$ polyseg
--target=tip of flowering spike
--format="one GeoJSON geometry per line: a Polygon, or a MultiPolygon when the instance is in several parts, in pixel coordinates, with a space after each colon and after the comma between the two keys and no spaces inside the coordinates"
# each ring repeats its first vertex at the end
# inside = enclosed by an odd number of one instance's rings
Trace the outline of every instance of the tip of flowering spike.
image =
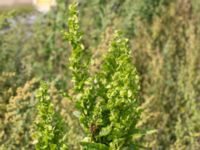
{"type": "Polygon", "coordinates": [[[124,33],[120,30],[116,30],[114,33],[114,36],[117,37],[124,35],[122,34],[124,33]]]}
{"type": "Polygon", "coordinates": [[[78,7],[78,2],[75,2],[69,5],[69,10],[76,10],[77,5],[78,7]]]}

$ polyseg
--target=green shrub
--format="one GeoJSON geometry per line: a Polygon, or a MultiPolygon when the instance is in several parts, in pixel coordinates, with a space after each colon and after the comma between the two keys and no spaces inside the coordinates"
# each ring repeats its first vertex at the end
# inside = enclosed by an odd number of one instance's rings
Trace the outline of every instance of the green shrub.
{"type": "Polygon", "coordinates": [[[2,117],[1,124],[1,140],[2,144],[0,145],[0,149],[4,150],[21,149],[33,149],[34,146],[32,134],[33,134],[33,122],[35,117],[36,111],[35,106],[34,91],[37,87],[37,82],[39,82],[35,79],[26,82],[26,84],[21,87],[18,87],[15,95],[10,91],[6,91],[12,95],[9,99],[9,103],[2,105],[2,108],[4,108],[4,117],[2,117]]]}
{"type": "Polygon", "coordinates": [[[168,150],[168,149],[179,150],[191,149],[194,150],[199,149],[199,138],[198,134],[200,130],[198,121],[200,117],[196,115],[199,111],[199,85],[200,81],[199,76],[199,69],[194,69],[199,67],[198,58],[200,53],[199,44],[199,37],[198,17],[197,13],[193,12],[192,1],[186,1],[183,3],[180,1],[169,2],[171,4],[163,8],[159,15],[154,14],[152,24],[142,21],[137,21],[137,33],[132,42],[134,54],[134,60],[142,79],[141,89],[141,97],[143,101],[142,105],[143,111],[140,122],[141,128],[150,129],[157,129],[157,133],[150,135],[146,135],[140,139],[153,149],[157,149],[168,150]]]}
{"type": "MultiPolygon", "coordinates": [[[[142,136],[139,142],[153,149],[164,149],[182,150],[189,149],[194,150],[199,149],[199,138],[200,124],[199,110],[200,105],[199,100],[200,94],[199,61],[200,53],[199,45],[200,37],[199,10],[200,6],[199,0],[113,0],[107,1],[103,0],[80,0],[79,11],[80,9],[80,22],[85,38],[83,39],[84,47],[84,56],[80,56],[81,60],[81,64],[78,68],[85,66],[85,70],[80,70],[81,74],[85,74],[82,83],[74,83],[79,87],[87,87],[92,84],[90,80],[99,74],[99,68],[104,60],[103,56],[107,51],[109,42],[112,36],[112,29],[119,28],[125,30],[125,35],[129,37],[133,54],[133,59],[141,78],[141,90],[140,94],[143,111],[138,126],[145,129],[158,129],[154,134],[142,136]],[[89,67],[90,55],[87,50],[89,46],[93,54],[91,64],[89,67]],[[89,85],[85,84],[87,80],[89,85]]],[[[67,134],[69,138],[68,143],[69,149],[80,149],[79,141],[84,135],[75,117],[72,113],[75,109],[75,105],[74,101],[70,101],[68,97],[61,97],[60,90],[66,91],[66,87],[70,87],[68,66],[69,48],[66,41],[62,40],[62,35],[60,31],[66,29],[67,25],[66,19],[69,13],[67,9],[68,5],[71,1],[62,0],[58,0],[58,5],[47,14],[43,15],[34,13],[37,17],[36,22],[32,25],[23,22],[30,13],[18,16],[8,12],[4,13],[0,12],[0,28],[3,29],[11,28],[2,32],[0,39],[0,142],[0,149],[6,150],[15,149],[33,149],[32,139],[29,135],[33,129],[32,124],[35,112],[33,103],[38,102],[34,98],[35,87],[25,90],[25,85],[29,83],[33,77],[51,80],[49,94],[51,95],[56,111],[59,111],[67,124],[69,124],[70,128],[67,134]],[[16,26],[10,26],[8,18],[14,19],[16,26]],[[21,94],[18,89],[23,89],[21,94]]],[[[78,99],[79,94],[74,94],[70,88],[68,94],[72,93],[74,99],[78,99]]],[[[75,65],[77,60],[73,60],[75,65]]]]}
{"type": "Polygon", "coordinates": [[[38,97],[38,107],[37,105],[38,111],[38,116],[36,124],[37,127],[36,130],[37,131],[35,137],[36,135],[36,150],[63,150],[67,149],[66,143],[66,136],[65,138],[66,131],[66,127],[61,117],[58,113],[55,112],[53,104],[51,103],[50,96],[48,92],[48,86],[47,84],[42,82],[38,92],[37,99],[38,97]]]}
{"type": "Polygon", "coordinates": [[[131,52],[128,46],[128,40],[122,37],[122,36],[118,31],[115,35],[111,43],[107,54],[103,61],[102,66],[98,72],[92,76],[89,76],[88,66],[90,61],[85,60],[87,56],[86,50],[81,42],[82,38],[79,26],[77,8],[77,4],[74,4],[69,7],[70,16],[68,20],[69,31],[65,34],[68,41],[69,40],[73,48],[70,61],[75,92],[79,95],[74,96],[77,102],[77,106],[80,112],[79,120],[82,126],[87,135],[82,143],[84,149],[106,149],[119,150],[126,147],[130,147],[134,146],[131,138],[135,133],[139,133],[136,127],[140,114],[140,110],[138,108],[138,102],[139,78],[136,71],[131,62],[131,52]]]}

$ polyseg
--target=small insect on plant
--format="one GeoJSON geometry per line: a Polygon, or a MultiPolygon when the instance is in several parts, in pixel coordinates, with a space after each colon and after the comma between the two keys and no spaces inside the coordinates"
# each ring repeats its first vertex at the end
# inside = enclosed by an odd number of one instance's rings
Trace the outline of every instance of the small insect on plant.
{"type": "Polygon", "coordinates": [[[90,132],[93,140],[95,141],[96,134],[97,136],[100,131],[100,126],[99,126],[94,123],[93,122],[90,126],[90,132]]]}

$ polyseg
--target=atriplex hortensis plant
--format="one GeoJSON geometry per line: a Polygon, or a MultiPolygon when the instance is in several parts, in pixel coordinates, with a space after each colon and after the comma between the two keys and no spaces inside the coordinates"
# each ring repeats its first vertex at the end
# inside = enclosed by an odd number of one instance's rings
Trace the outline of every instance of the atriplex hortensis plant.
{"type": "Polygon", "coordinates": [[[74,4],[69,6],[69,12],[68,27],[69,29],[67,33],[65,33],[65,36],[68,40],[72,46],[74,50],[71,55],[70,62],[70,68],[72,72],[72,81],[74,82],[75,88],[76,91],[80,91],[83,90],[83,86],[85,81],[88,77],[88,69],[89,59],[86,58],[89,56],[88,51],[86,51],[83,44],[82,43],[82,34],[79,30],[78,17],[78,13],[76,9],[77,5],[78,4],[74,4]]]}
{"type": "Polygon", "coordinates": [[[140,111],[138,107],[137,97],[139,88],[139,78],[136,69],[131,62],[131,52],[128,46],[128,40],[122,37],[121,32],[116,32],[113,39],[110,44],[110,47],[101,67],[101,68],[94,76],[89,76],[88,66],[89,62],[88,60],[84,60],[86,56],[84,47],[81,41],[82,36],[79,30],[78,14],[77,9],[77,4],[74,4],[69,7],[70,14],[68,22],[69,31],[65,34],[67,39],[71,44],[73,49],[70,60],[75,89],[78,95],[76,98],[78,108],[80,112],[79,119],[80,117],[80,122],[87,135],[87,137],[82,141],[83,148],[88,150],[95,149],[101,149],[120,150],[126,147],[130,148],[134,146],[132,142],[132,136],[138,132],[136,125],[140,116],[140,111]]]}
{"type": "Polygon", "coordinates": [[[65,136],[65,128],[66,130],[64,123],[58,113],[55,112],[53,105],[51,102],[49,93],[48,92],[48,86],[46,83],[42,82],[41,83],[39,90],[37,94],[38,104],[37,109],[38,107],[38,116],[36,124],[36,136],[35,134],[37,141],[36,146],[36,150],[67,150],[67,147],[64,142],[66,141],[65,136]]]}

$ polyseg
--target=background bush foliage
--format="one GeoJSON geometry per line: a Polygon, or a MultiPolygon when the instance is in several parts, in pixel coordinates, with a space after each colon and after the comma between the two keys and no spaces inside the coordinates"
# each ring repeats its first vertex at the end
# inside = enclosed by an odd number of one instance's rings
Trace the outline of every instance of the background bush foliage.
{"type": "MultiPolygon", "coordinates": [[[[200,48],[199,44],[200,38],[200,4],[198,0],[176,0],[172,1],[168,0],[112,0],[108,1],[104,0],[82,0],[79,5],[81,26],[85,36],[83,40],[86,50],[90,44],[91,51],[95,52],[93,64],[90,73],[94,74],[102,62],[103,56],[107,49],[107,42],[111,40],[112,31],[117,28],[123,29],[125,33],[130,39],[133,60],[141,78],[141,82],[140,105],[143,110],[142,116],[139,122],[138,126],[144,129],[156,129],[156,133],[140,136],[137,140],[144,145],[153,149],[159,149],[186,150],[184,149],[198,150],[200,143],[200,116],[200,79],[199,75],[200,65],[200,48]]],[[[69,149],[80,149],[78,142],[84,135],[75,117],[72,115],[75,110],[74,103],[61,95],[62,91],[66,91],[72,86],[69,82],[68,58],[70,51],[60,31],[66,30],[68,12],[66,8],[71,1],[58,0],[59,5],[46,15],[39,14],[35,12],[25,13],[21,13],[14,18],[16,25],[9,22],[1,22],[0,41],[0,149],[33,149],[33,144],[31,138],[33,120],[28,120],[22,123],[21,118],[28,116],[34,117],[35,113],[31,106],[36,105],[35,90],[38,86],[38,80],[43,79],[48,79],[50,83],[50,93],[56,110],[60,112],[70,127],[67,134],[70,135],[68,141],[69,149]],[[33,24],[28,24],[23,18],[28,18],[33,15],[37,15],[36,20],[33,24]],[[26,89],[20,94],[19,89],[26,89]],[[18,139],[23,142],[17,143],[18,139]]],[[[14,14],[10,13],[5,17],[5,15],[0,15],[0,20],[4,20],[14,14]]],[[[73,93],[69,89],[69,93],[73,93]]]]}

